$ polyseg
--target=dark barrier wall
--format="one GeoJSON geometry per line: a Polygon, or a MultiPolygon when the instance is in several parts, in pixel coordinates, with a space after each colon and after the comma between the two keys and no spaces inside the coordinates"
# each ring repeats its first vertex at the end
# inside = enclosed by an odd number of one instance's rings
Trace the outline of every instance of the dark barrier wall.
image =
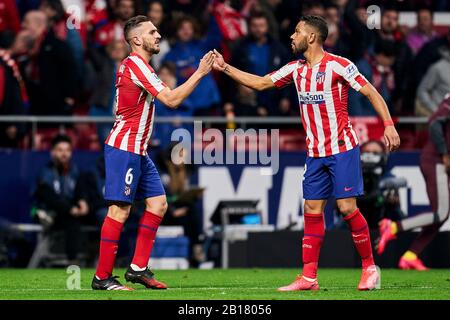
{"type": "MultiPolygon", "coordinates": [[[[247,267],[256,268],[301,268],[301,240],[304,232],[296,231],[277,231],[275,232],[261,232],[249,233],[248,241],[237,241],[231,244],[230,248],[229,263],[230,267],[239,268],[247,267]]],[[[331,230],[326,233],[320,256],[320,266],[331,268],[355,268],[361,266],[361,261],[354,247],[350,232],[346,230],[331,230]]],[[[421,258],[428,267],[435,268],[450,268],[450,232],[440,232],[424,251],[421,258]]],[[[382,268],[396,268],[400,258],[410,245],[417,233],[413,232],[407,232],[399,235],[398,240],[391,242],[381,257],[374,252],[375,263],[382,268]]],[[[371,234],[372,245],[379,234],[374,230],[371,234]]]]}
{"type": "MultiPolygon", "coordinates": [[[[253,196],[261,200],[260,204],[267,215],[267,222],[274,224],[279,228],[284,227],[280,222],[280,215],[285,213],[284,205],[290,205],[290,199],[301,199],[301,195],[297,190],[301,183],[301,177],[292,177],[291,172],[297,172],[303,169],[306,153],[280,152],[280,164],[278,174],[263,178],[259,173],[249,180],[249,175],[245,173],[250,168],[255,168],[255,166],[233,165],[223,165],[201,166],[192,179],[193,183],[207,187],[203,200],[203,206],[205,213],[203,222],[208,221],[210,216],[218,201],[222,197],[236,197],[245,198],[253,192],[253,196]],[[269,183],[266,191],[260,194],[254,192],[260,185],[259,179],[269,183]],[[229,193],[220,190],[225,186],[229,193]],[[230,179],[220,179],[221,175],[230,179]],[[218,183],[218,188],[213,184],[218,183]]],[[[40,169],[50,160],[47,152],[0,151],[0,165],[2,169],[0,181],[0,216],[14,222],[29,222],[29,216],[32,190],[40,169]]],[[[422,177],[418,166],[419,152],[398,152],[391,155],[389,160],[388,167],[393,168],[393,172],[408,179],[408,186],[401,194],[403,206],[410,216],[422,211],[429,210],[427,198],[422,177]]],[[[100,154],[92,152],[75,152],[73,157],[75,162],[81,170],[87,170],[93,167],[97,158],[100,154]]],[[[327,216],[327,227],[332,223],[333,217],[327,216]]],[[[301,211],[294,213],[298,217],[301,211]]]]}

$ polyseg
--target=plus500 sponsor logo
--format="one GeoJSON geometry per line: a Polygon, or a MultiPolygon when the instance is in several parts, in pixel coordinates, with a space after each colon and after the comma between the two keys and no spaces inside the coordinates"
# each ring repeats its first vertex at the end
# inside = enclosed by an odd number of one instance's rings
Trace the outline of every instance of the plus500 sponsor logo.
{"type": "Polygon", "coordinates": [[[308,93],[300,93],[299,96],[299,103],[302,104],[324,104],[325,102],[323,93],[312,93],[306,92],[308,93]]]}

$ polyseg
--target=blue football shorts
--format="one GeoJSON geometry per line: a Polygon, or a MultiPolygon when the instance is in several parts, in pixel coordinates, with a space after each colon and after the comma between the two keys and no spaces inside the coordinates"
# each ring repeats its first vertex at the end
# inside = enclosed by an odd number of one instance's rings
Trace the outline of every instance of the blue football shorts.
{"type": "Polygon", "coordinates": [[[147,154],[145,156],[125,151],[106,145],[105,146],[104,152],[105,162],[105,192],[104,199],[110,201],[118,201],[132,203],[135,199],[140,200],[157,196],[165,195],[165,191],[161,182],[159,174],[154,164],[147,154]]]}
{"type": "Polygon", "coordinates": [[[360,148],[357,146],[351,150],[327,157],[307,157],[306,159],[303,183],[303,192],[305,200],[318,200],[327,199],[333,196],[337,199],[356,197],[364,194],[364,188],[360,158],[360,148]]]}

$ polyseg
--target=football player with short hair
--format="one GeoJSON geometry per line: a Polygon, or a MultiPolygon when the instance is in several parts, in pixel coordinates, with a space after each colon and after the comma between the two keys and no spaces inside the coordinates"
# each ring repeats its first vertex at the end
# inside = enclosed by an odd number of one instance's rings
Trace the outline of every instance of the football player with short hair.
{"type": "Polygon", "coordinates": [[[186,82],[173,90],[160,80],[149,64],[150,58],[160,51],[159,44],[161,35],[147,16],[136,16],[127,21],[124,28],[125,38],[131,48],[131,54],[124,59],[118,70],[116,79],[115,122],[107,139],[104,152],[106,176],[105,187],[105,199],[109,201],[108,213],[101,228],[100,251],[97,269],[92,282],[92,288],[98,290],[131,290],[131,288],[122,285],[112,274],[120,236],[124,223],[127,219],[134,199],[144,199],[146,208],[139,223],[136,245],[133,259],[125,274],[125,279],[133,283],[139,283],[150,289],[167,289],[166,284],[156,280],[153,274],[147,267],[157,230],[167,209],[166,195],[157,170],[148,154],[147,149],[153,126],[155,110],[154,99],[157,99],[170,108],[176,108],[186,99],[204,77],[211,71],[214,60],[214,53],[209,51],[201,60],[197,69],[186,82]]]}
{"type": "Polygon", "coordinates": [[[304,207],[303,272],[292,284],[278,289],[280,291],[309,290],[319,290],[317,274],[319,255],[325,232],[323,214],[327,199],[331,196],[335,196],[339,208],[350,228],[355,246],[362,259],[362,274],[358,290],[367,290],[377,288],[379,280],[379,274],[373,259],[368,225],[356,204],[356,197],[363,194],[363,183],[360,160],[359,142],[348,117],[347,98],[349,86],[366,96],[382,119],[385,125],[384,138],[389,151],[399,148],[400,140],[384,100],[376,90],[359,72],[356,66],[347,59],[324,51],[323,44],[328,34],[328,25],[322,17],[309,15],[301,18],[291,37],[293,54],[304,54],[305,60],[294,60],[280,69],[262,77],[242,71],[226,63],[221,55],[216,51],[214,68],[223,72],[239,83],[257,90],[279,88],[293,83],[297,90],[301,113],[301,120],[307,135],[306,141],[308,149],[304,175],[303,188],[305,203],[304,207]]]}

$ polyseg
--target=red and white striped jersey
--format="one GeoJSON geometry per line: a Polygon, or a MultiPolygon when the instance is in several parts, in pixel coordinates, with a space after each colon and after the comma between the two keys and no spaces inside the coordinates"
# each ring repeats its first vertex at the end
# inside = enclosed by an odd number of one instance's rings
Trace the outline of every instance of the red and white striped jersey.
{"type": "Polygon", "coordinates": [[[166,86],[158,77],[150,65],[139,55],[135,53],[131,53],[128,57],[123,60],[116,74],[116,93],[114,111],[115,111],[116,119],[112,129],[105,143],[113,147],[126,151],[146,156],[148,143],[152,132],[155,107],[154,104],[154,99],[166,86]]]}
{"type": "Polygon", "coordinates": [[[299,60],[291,62],[269,75],[276,87],[282,87],[294,81],[298,95],[302,123],[307,135],[306,142],[308,149],[308,157],[326,157],[353,149],[358,144],[358,140],[349,120],[347,106],[347,99],[349,86],[358,91],[368,83],[364,76],[360,74],[356,66],[345,58],[325,52],[324,58],[310,69],[304,60],[299,60]]]}

